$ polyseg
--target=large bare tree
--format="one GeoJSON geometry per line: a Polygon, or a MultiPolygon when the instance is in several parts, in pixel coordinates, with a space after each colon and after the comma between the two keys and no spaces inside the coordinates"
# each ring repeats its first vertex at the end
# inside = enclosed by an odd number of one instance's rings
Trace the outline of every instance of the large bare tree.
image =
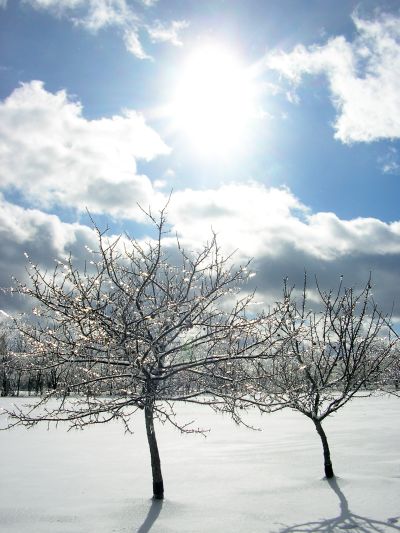
{"type": "Polygon", "coordinates": [[[58,375],[52,386],[38,402],[26,408],[9,410],[10,424],[30,426],[42,422],[66,422],[73,428],[120,418],[130,432],[133,414],[139,409],[143,410],[151,459],[154,498],[163,499],[164,486],[154,424],[154,418],[169,421],[183,431],[191,431],[190,427],[177,423],[172,406],[177,401],[196,402],[214,405],[223,400],[224,389],[216,386],[228,363],[243,359],[261,358],[268,340],[261,338],[257,329],[257,319],[246,316],[246,310],[252,299],[252,294],[237,295],[248,276],[248,267],[233,268],[231,257],[222,257],[215,235],[200,250],[187,252],[178,241],[167,236],[165,208],[157,217],[148,212],[155,234],[154,238],[144,242],[125,236],[112,239],[97,228],[98,247],[95,251],[89,250],[90,257],[85,267],[77,268],[72,257],[58,263],[53,272],[45,272],[33,263],[29,263],[29,283],[16,283],[15,290],[34,300],[33,317],[15,324],[27,341],[30,353],[23,356],[31,368],[58,375]]]}

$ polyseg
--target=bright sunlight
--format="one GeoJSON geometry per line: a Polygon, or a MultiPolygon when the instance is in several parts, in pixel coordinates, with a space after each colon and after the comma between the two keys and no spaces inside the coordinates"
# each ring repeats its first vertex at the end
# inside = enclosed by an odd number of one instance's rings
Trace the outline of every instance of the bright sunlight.
{"type": "Polygon", "coordinates": [[[214,45],[208,45],[195,50],[187,59],[177,81],[175,94],[172,107],[173,120],[177,129],[183,132],[190,144],[203,155],[220,153],[226,155],[238,149],[244,140],[250,119],[255,115],[255,87],[250,75],[250,70],[245,68],[235,56],[227,49],[214,45]]]}

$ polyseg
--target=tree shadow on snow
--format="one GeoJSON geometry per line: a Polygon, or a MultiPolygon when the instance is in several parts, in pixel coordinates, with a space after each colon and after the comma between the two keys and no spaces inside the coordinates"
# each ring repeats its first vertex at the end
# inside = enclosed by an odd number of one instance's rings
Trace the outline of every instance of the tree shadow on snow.
{"type": "Polygon", "coordinates": [[[334,518],[308,522],[291,526],[281,530],[280,533],[336,533],[347,530],[356,533],[385,533],[391,531],[400,531],[400,516],[389,518],[386,522],[354,514],[350,511],[348,502],[345,496],[341,490],[335,478],[327,480],[330,486],[339,498],[340,506],[340,515],[334,518]]]}
{"type": "Polygon", "coordinates": [[[151,529],[158,517],[161,511],[163,503],[163,500],[152,500],[148,513],[143,523],[136,532],[139,533],[148,533],[151,529]]]}

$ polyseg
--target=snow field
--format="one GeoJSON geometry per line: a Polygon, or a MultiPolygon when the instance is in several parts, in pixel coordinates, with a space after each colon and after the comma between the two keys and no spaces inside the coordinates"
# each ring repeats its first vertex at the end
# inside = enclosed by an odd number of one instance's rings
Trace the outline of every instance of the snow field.
{"type": "MultiPolygon", "coordinates": [[[[143,533],[149,531],[156,533],[182,532],[277,533],[324,531],[400,531],[400,400],[392,397],[373,397],[353,401],[324,423],[331,448],[336,481],[330,484],[323,478],[322,447],[312,422],[296,412],[286,411],[261,416],[254,410],[245,419],[263,430],[255,431],[236,426],[228,417],[218,416],[210,410],[190,405],[177,406],[180,421],[196,420],[195,426],[211,429],[206,438],[199,435],[182,435],[170,426],[157,424],[156,428],[162,463],[166,494],[164,502],[152,502],[150,461],[144,426],[144,416],[137,416],[135,435],[125,435],[121,424],[115,423],[90,427],[82,431],[67,431],[61,426],[47,430],[45,424],[29,430],[18,428],[0,434],[0,531],[6,533],[143,533]]],[[[26,399],[1,398],[0,406],[11,402],[26,403],[26,399]]]]}

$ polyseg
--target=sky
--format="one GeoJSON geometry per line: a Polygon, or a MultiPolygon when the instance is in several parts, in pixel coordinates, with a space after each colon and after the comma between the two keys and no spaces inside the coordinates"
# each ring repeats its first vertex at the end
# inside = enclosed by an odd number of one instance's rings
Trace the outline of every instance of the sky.
{"type": "MultiPolygon", "coordinates": [[[[238,262],[253,257],[254,282],[263,302],[279,297],[284,277],[300,287],[305,272],[327,289],[336,287],[342,275],[346,285],[361,288],[372,274],[375,299],[382,309],[400,319],[400,5],[398,0],[107,0],[0,0],[0,286],[9,287],[12,275],[24,280],[27,254],[44,268],[53,269],[54,260],[71,252],[77,262],[85,256],[85,245],[95,242],[88,211],[100,227],[109,226],[111,234],[128,233],[143,239],[153,231],[138,205],[156,211],[165,205],[172,190],[167,216],[171,228],[188,248],[203,244],[214,230],[226,254],[235,249],[238,262]]],[[[3,294],[0,298],[2,314],[15,312],[21,303],[3,294]]]]}

